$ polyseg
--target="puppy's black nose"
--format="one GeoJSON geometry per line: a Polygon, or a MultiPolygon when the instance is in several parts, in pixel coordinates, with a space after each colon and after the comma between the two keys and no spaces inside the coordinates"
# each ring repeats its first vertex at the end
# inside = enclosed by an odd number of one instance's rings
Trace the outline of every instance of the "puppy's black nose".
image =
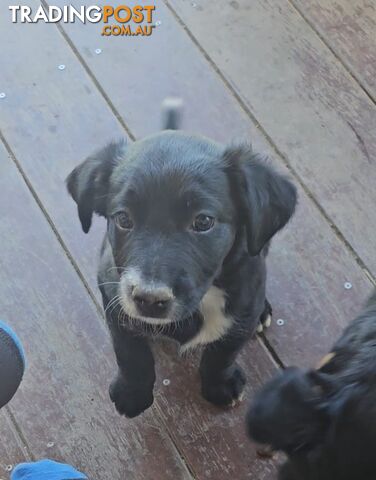
{"type": "Polygon", "coordinates": [[[147,290],[143,290],[139,288],[134,288],[132,292],[132,297],[137,309],[142,316],[155,318],[162,318],[166,317],[170,307],[171,303],[171,296],[167,290],[165,289],[147,290]]]}

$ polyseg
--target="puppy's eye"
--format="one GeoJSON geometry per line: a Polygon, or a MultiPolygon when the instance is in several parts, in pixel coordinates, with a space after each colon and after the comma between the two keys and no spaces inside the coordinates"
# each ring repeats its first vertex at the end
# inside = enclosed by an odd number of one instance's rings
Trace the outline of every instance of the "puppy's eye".
{"type": "Polygon", "coordinates": [[[115,222],[118,227],[123,230],[131,230],[133,227],[133,222],[130,217],[128,213],[124,211],[115,214],[114,217],[115,222]]]}
{"type": "Polygon", "coordinates": [[[197,232],[204,232],[209,230],[213,227],[215,219],[212,217],[204,214],[201,214],[197,215],[193,222],[192,227],[193,230],[197,232]]]}

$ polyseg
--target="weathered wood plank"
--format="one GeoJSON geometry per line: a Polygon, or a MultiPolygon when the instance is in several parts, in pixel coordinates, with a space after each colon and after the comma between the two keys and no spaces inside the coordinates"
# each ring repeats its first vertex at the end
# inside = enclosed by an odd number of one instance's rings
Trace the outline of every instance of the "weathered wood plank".
{"type": "Polygon", "coordinates": [[[364,0],[293,0],[292,2],[315,28],[346,65],[373,98],[376,99],[376,5],[374,1],[364,0]]]}
{"type": "Polygon", "coordinates": [[[352,256],[346,251],[338,240],[331,239],[331,228],[317,218],[315,206],[307,202],[301,203],[292,222],[272,243],[268,266],[269,270],[268,283],[269,295],[273,305],[274,323],[267,333],[268,340],[286,365],[313,366],[330,347],[342,330],[359,311],[372,289],[371,284],[365,277],[360,268],[355,268],[352,256]],[[276,322],[280,318],[284,320],[283,326],[278,326],[276,322]],[[348,290],[344,285],[349,281],[353,287],[348,290]]]}
{"type": "Polygon", "coordinates": [[[17,433],[12,425],[8,414],[4,408],[0,413],[0,479],[7,479],[12,468],[19,463],[30,460],[24,447],[17,433]]]}
{"type": "Polygon", "coordinates": [[[376,238],[374,231],[376,220],[376,191],[374,187],[376,171],[376,117],[374,104],[287,0],[268,1],[260,0],[251,2],[244,0],[210,2],[183,0],[170,0],[173,6],[195,36],[294,168],[336,225],[370,270],[376,275],[376,238]]]}
{"type": "MultiPolygon", "coordinates": [[[[102,146],[104,141],[123,136],[124,132],[106,104],[54,25],[41,23],[35,24],[13,24],[3,15],[0,20],[0,41],[8,46],[0,53],[2,68],[2,90],[8,95],[2,102],[0,112],[0,128],[21,160],[21,164],[55,223],[59,226],[60,232],[73,255],[79,256],[83,246],[95,256],[99,248],[103,225],[102,221],[94,222],[93,234],[82,238],[75,205],[68,197],[65,186],[65,179],[69,172],[89,153],[102,146]],[[64,64],[67,68],[62,71],[58,69],[59,64],[64,64]],[[16,63],[13,58],[20,58],[16,63]],[[53,203],[54,209],[48,208],[53,203]]],[[[90,254],[80,260],[92,286],[96,286],[96,264],[90,254]]],[[[35,8],[39,3],[33,0],[29,5],[35,8]]]]}
{"type": "Polygon", "coordinates": [[[50,457],[73,464],[87,473],[90,478],[113,479],[187,479],[191,478],[165,431],[158,422],[154,412],[150,411],[139,421],[125,421],[115,413],[107,393],[108,383],[113,374],[113,357],[108,334],[101,318],[46,221],[33,199],[15,166],[0,146],[0,243],[2,247],[0,262],[0,294],[2,315],[20,336],[26,351],[28,366],[24,379],[11,405],[11,409],[35,458],[50,457]]]}
{"type": "MultiPolygon", "coordinates": [[[[155,29],[153,35],[147,38],[133,37],[102,37],[100,33],[102,24],[83,25],[78,23],[63,26],[105,90],[110,93],[112,101],[127,124],[131,125],[134,133],[139,137],[161,130],[161,103],[168,96],[180,96],[184,102],[183,128],[206,135],[220,141],[230,141],[237,138],[249,139],[249,126],[246,115],[237,107],[232,96],[225,91],[222,84],[203,58],[189,42],[179,26],[162,2],[157,3],[153,21],[160,21],[161,25],[155,29]],[[234,113],[244,121],[234,125],[233,120],[234,113]],[[103,51],[98,56],[94,50],[99,47],[103,51]]],[[[58,0],[53,4],[64,5],[64,0],[58,0]]],[[[116,0],[112,5],[122,4],[122,0],[116,0]]],[[[91,0],[86,0],[81,3],[89,5],[91,0]]]]}
{"type": "Polygon", "coordinates": [[[261,385],[276,371],[274,367],[257,340],[252,340],[241,357],[240,363],[247,374],[248,380],[243,402],[235,408],[224,411],[212,406],[203,399],[200,394],[200,384],[197,372],[198,364],[198,356],[194,354],[188,364],[186,359],[177,358],[177,353],[172,346],[159,352],[161,364],[160,368],[159,391],[163,393],[159,398],[159,404],[167,426],[170,430],[170,434],[183,446],[186,456],[194,468],[195,475],[199,479],[225,480],[231,477],[249,479],[271,480],[275,478],[278,458],[272,460],[262,459],[257,456],[255,446],[251,444],[246,435],[244,420],[250,399],[261,385]],[[162,379],[171,380],[167,386],[163,384],[162,379]],[[171,369],[171,357],[174,362],[173,373],[171,369]]]}

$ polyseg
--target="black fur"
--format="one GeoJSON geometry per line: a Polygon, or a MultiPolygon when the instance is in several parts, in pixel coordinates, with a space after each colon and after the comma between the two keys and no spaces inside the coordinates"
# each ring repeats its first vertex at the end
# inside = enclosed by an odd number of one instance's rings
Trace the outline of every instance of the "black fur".
{"type": "MultiPolygon", "coordinates": [[[[199,309],[200,302],[212,285],[225,292],[226,299],[225,310],[234,320],[226,334],[204,348],[200,369],[204,397],[215,404],[228,405],[238,398],[244,386],[245,376],[235,362],[238,352],[270,309],[265,297],[265,258],[270,238],[284,226],[293,213],[296,201],[296,191],[288,180],[276,172],[247,147],[228,149],[207,139],[178,132],[167,131],[147,138],[127,146],[123,143],[113,144],[90,157],[73,171],[67,179],[68,189],[77,204],[83,231],[88,232],[93,212],[107,217],[108,228],[102,250],[98,279],[119,368],[119,372],[111,387],[110,394],[119,412],[130,417],[136,416],[152,404],[155,377],[153,356],[146,337],[156,332],[174,339],[183,345],[200,332],[204,320],[199,309]],[[125,314],[124,305],[115,301],[120,292],[131,297],[136,289],[127,278],[130,271],[141,272],[146,285],[163,285],[163,295],[172,294],[172,300],[158,300],[147,316],[162,320],[173,318],[171,323],[155,326],[125,314]],[[199,213],[215,217],[214,225],[208,232],[193,232],[192,223],[199,213]],[[121,230],[115,220],[119,211],[126,211],[133,222],[132,230],[121,230]],[[158,315],[157,308],[163,308],[163,314],[158,315]]],[[[143,307],[148,292],[139,300],[138,309],[143,307]]]]}
{"type": "Polygon", "coordinates": [[[349,325],[332,349],[333,357],[318,370],[305,371],[295,368],[289,368],[275,377],[258,394],[249,411],[247,421],[249,433],[254,440],[286,453],[289,459],[279,471],[279,480],[372,480],[376,478],[376,457],[374,451],[376,439],[376,291],[369,301],[363,313],[349,325]]]}
{"type": "Polygon", "coordinates": [[[92,216],[94,212],[102,216],[106,216],[107,210],[106,208],[107,204],[106,198],[109,190],[109,180],[115,166],[125,147],[125,141],[110,143],[99,152],[91,156],[73,170],[67,179],[67,183],[68,191],[77,204],[79,218],[84,232],[88,234],[92,221],[92,216]]]}
{"type": "Polygon", "coordinates": [[[241,210],[241,214],[244,219],[247,232],[247,244],[250,255],[258,255],[267,242],[271,239],[275,232],[279,230],[288,222],[295,207],[296,199],[295,187],[283,177],[278,177],[272,169],[267,167],[266,158],[262,159],[260,155],[254,154],[250,149],[244,148],[230,149],[225,154],[225,161],[227,165],[227,171],[233,187],[233,194],[241,210]]]}

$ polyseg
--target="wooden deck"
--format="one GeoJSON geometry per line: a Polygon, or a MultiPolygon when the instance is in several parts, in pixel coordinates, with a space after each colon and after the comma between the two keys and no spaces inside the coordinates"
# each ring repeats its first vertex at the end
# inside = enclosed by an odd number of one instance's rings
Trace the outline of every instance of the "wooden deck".
{"type": "MultiPolygon", "coordinates": [[[[13,402],[0,412],[0,478],[8,478],[8,467],[26,459],[48,457],[74,464],[93,480],[138,480],[247,479],[268,480],[274,478],[275,462],[257,458],[254,447],[246,438],[243,424],[247,403],[259,386],[282,364],[312,365],[359,309],[376,280],[376,0],[168,0],[156,3],[155,20],[162,22],[150,38],[101,37],[97,24],[12,24],[6,14],[0,16],[0,91],[7,94],[0,102],[0,316],[15,328],[24,342],[28,359],[27,374],[13,402]],[[200,398],[194,360],[179,360],[172,346],[163,347],[160,352],[155,406],[139,418],[130,421],[117,415],[106,393],[115,363],[95,284],[95,256],[105,225],[98,219],[87,237],[81,232],[75,206],[65,191],[64,179],[71,169],[90,153],[114,137],[138,138],[160,129],[160,105],[164,97],[179,95],[185,100],[184,128],[227,142],[237,139],[251,139],[257,149],[267,152],[279,168],[290,173],[299,189],[299,208],[293,221],[274,241],[269,261],[268,290],[276,317],[286,320],[282,327],[274,322],[266,337],[252,341],[241,356],[248,373],[247,402],[230,412],[214,409],[200,398]],[[344,289],[345,281],[352,284],[352,289],[344,289]],[[161,383],[167,377],[171,385],[161,383]]],[[[28,5],[36,7],[40,2],[29,0],[28,5]]],[[[52,5],[68,4],[59,0],[52,5]]]]}

